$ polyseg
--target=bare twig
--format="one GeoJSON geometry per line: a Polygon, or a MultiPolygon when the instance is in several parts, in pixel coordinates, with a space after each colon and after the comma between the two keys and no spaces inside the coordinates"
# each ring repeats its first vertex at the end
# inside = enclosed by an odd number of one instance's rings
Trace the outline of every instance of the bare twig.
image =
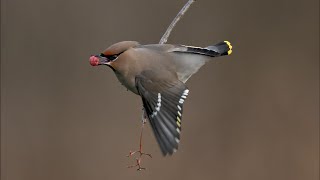
{"type": "Polygon", "coordinates": [[[159,44],[163,44],[167,42],[168,37],[169,37],[172,30],[175,26],[176,24],[184,14],[189,8],[194,1],[195,3],[195,0],[188,0],[188,1],[176,16],[169,26],[166,31],[163,35],[159,43],[159,44]]]}

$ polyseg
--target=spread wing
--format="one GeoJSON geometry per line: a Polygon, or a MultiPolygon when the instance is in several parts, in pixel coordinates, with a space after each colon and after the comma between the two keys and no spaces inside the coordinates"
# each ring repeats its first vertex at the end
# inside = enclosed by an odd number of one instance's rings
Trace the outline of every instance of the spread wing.
{"type": "Polygon", "coordinates": [[[136,86],[139,93],[142,98],[144,108],[149,120],[158,143],[162,151],[163,155],[170,155],[178,149],[178,145],[180,140],[181,124],[183,108],[183,104],[187,96],[189,91],[184,83],[178,80],[178,78],[174,76],[163,75],[159,76],[150,71],[145,71],[136,77],[136,86]]]}

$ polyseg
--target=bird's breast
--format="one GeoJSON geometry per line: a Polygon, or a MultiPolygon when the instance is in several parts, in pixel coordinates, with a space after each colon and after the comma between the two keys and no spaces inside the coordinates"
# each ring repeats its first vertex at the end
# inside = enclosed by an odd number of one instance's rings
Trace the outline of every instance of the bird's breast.
{"type": "Polygon", "coordinates": [[[135,85],[135,79],[133,77],[129,77],[125,75],[123,75],[117,72],[115,72],[116,76],[122,85],[126,87],[127,89],[136,94],[138,94],[138,92],[135,85]]]}

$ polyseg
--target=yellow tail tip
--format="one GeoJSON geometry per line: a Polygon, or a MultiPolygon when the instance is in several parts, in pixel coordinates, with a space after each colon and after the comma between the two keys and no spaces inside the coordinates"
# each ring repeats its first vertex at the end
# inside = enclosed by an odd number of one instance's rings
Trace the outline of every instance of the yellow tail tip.
{"type": "Polygon", "coordinates": [[[229,56],[232,52],[232,46],[230,42],[228,41],[224,41],[228,46],[229,47],[228,54],[229,56]]]}

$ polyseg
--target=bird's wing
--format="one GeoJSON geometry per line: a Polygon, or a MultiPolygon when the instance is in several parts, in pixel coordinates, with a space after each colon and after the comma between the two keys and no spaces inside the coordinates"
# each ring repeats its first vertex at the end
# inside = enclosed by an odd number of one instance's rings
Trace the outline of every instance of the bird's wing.
{"type": "Polygon", "coordinates": [[[189,91],[184,83],[178,80],[177,77],[173,78],[160,78],[151,71],[145,71],[136,77],[136,83],[137,89],[139,93],[142,98],[144,108],[149,120],[158,143],[162,151],[163,155],[170,155],[178,149],[178,145],[180,140],[181,123],[183,108],[183,104],[187,96],[189,91]]]}

